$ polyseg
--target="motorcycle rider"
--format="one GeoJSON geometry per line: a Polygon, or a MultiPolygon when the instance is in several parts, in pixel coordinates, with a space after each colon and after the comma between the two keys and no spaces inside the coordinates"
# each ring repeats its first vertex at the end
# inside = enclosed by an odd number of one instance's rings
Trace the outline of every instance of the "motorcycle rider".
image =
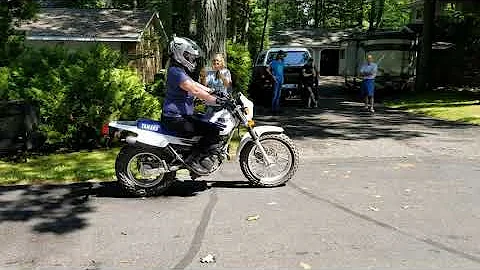
{"type": "Polygon", "coordinates": [[[210,103],[223,105],[227,100],[209,94],[213,90],[193,80],[192,77],[197,65],[196,61],[201,55],[201,51],[198,45],[193,41],[187,38],[174,37],[173,41],[170,42],[169,50],[171,63],[167,73],[166,90],[166,95],[164,101],[161,122],[166,129],[175,133],[175,136],[184,137],[202,136],[198,146],[197,152],[187,159],[187,163],[196,170],[203,173],[209,172],[214,164],[215,160],[221,153],[219,130],[211,124],[194,117],[194,99],[195,97],[210,103]]]}

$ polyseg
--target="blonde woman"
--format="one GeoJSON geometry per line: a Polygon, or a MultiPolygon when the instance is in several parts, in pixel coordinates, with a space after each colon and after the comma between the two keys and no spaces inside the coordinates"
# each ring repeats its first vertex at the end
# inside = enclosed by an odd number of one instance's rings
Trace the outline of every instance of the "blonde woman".
{"type": "Polygon", "coordinates": [[[207,87],[212,88],[217,92],[221,93],[224,95],[230,94],[232,82],[231,75],[230,71],[226,68],[225,64],[225,60],[223,54],[215,54],[211,62],[212,68],[209,72],[205,69],[201,71],[200,78],[200,82],[207,87]]]}

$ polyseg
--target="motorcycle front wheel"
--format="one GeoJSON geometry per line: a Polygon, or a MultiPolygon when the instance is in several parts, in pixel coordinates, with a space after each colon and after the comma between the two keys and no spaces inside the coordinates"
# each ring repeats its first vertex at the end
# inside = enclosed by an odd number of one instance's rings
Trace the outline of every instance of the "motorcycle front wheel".
{"type": "Polygon", "coordinates": [[[140,147],[127,145],[122,148],[116,159],[115,168],[117,180],[121,187],[129,193],[135,196],[146,197],[160,195],[168,189],[174,181],[175,177],[175,172],[169,172],[162,154],[157,151],[140,147]]]}
{"type": "Polygon", "coordinates": [[[262,154],[257,146],[253,141],[248,143],[242,150],[239,157],[241,169],[246,178],[254,185],[264,187],[275,187],[283,185],[290,180],[298,169],[299,155],[297,150],[292,140],[284,134],[271,134],[260,137],[260,142],[272,163],[267,166],[262,154]]]}

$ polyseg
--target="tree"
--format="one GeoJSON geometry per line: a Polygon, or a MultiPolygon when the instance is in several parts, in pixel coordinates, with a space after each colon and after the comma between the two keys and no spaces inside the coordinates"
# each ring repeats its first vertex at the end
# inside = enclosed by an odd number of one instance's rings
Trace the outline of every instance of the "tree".
{"type": "Polygon", "coordinates": [[[423,23],[423,29],[422,36],[420,42],[420,50],[419,57],[417,65],[417,74],[415,86],[417,91],[424,91],[429,89],[431,85],[430,83],[431,71],[430,73],[432,47],[434,32],[434,22],[435,8],[436,0],[424,0],[423,23]]]}
{"type": "Polygon", "coordinates": [[[264,45],[264,41],[265,37],[266,29],[268,21],[269,4],[270,2],[271,1],[267,0],[265,6],[265,15],[263,28],[262,33],[262,37],[261,42],[260,49],[259,51],[263,50],[264,45]]]}
{"type": "Polygon", "coordinates": [[[226,50],[227,26],[226,28],[227,10],[227,0],[200,0],[199,19],[199,24],[200,28],[198,32],[201,43],[205,50],[205,56],[207,59],[211,59],[215,53],[224,53],[226,50]]]}
{"type": "Polygon", "coordinates": [[[8,65],[9,61],[21,52],[22,46],[22,35],[14,30],[14,25],[19,23],[24,20],[31,18],[35,14],[36,8],[36,3],[32,0],[10,0],[8,1],[2,0],[0,4],[0,66],[4,66],[8,65]]]}

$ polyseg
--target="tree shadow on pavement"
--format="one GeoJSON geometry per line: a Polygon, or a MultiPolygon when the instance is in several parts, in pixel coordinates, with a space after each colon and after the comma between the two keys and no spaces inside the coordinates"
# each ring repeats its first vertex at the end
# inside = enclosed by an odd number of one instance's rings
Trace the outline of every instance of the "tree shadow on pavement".
{"type": "Polygon", "coordinates": [[[18,222],[34,222],[33,231],[40,233],[45,233],[64,234],[84,228],[89,225],[86,218],[82,217],[83,214],[94,211],[88,199],[89,193],[89,184],[73,184],[62,186],[47,185],[41,186],[16,186],[0,187],[0,223],[9,221],[18,222]]]}
{"type": "Polygon", "coordinates": [[[378,106],[375,113],[370,113],[364,108],[362,103],[351,101],[348,97],[336,95],[337,97],[320,98],[318,108],[303,108],[299,102],[287,104],[283,109],[282,113],[278,115],[271,115],[268,109],[260,107],[256,107],[256,121],[261,125],[279,125],[285,128],[288,135],[295,139],[312,138],[323,139],[330,138],[344,140],[371,140],[383,138],[389,138],[397,140],[402,140],[429,135],[437,132],[441,129],[453,129],[470,128],[472,125],[420,116],[411,114],[400,110],[390,109],[382,106],[378,106]]]}
{"type": "MultiPolygon", "coordinates": [[[[86,228],[89,224],[86,214],[96,211],[96,207],[92,204],[91,197],[102,198],[112,198],[139,199],[128,194],[115,182],[101,182],[97,183],[79,183],[64,185],[34,185],[0,186],[0,224],[6,222],[28,222],[32,223],[32,231],[38,233],[53,233],[58,235],[62,235],[86,228]]],[[[248,182],[238,181],[194,181],[188,180],[186,181],[176,181],[169,189],[166,193],[159,196],[156,198],[167,197],[192,197],[211,188],[252,188],[248,182]]]]}

